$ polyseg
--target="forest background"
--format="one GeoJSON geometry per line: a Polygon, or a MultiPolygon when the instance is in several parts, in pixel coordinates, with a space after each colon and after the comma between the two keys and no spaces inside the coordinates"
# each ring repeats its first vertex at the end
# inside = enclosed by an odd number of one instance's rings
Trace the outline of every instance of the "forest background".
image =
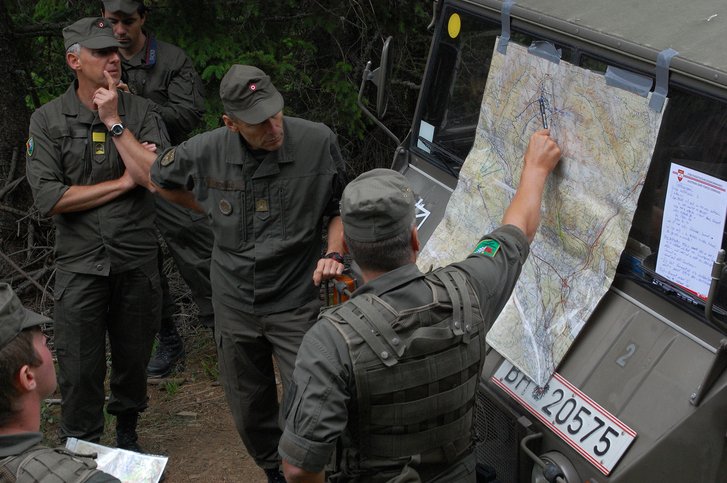
{"type": "MultiPolygon", "coordinates": [[[[206,113],[200,132],[221,126],[222,108],[218,93],[220,80],[233,63],[257,65],[269,75],[285,99],[285,114],[325,123],[337,133],[351,177],[371,168],[389,166],[396,146],[391,139],[365,117],[356,103],[364,67],[370,59],[376,68],[385,38],[392,36],[393,71],[388,111],[382,122],[402,140],[408,132],[431,39],[430,25],[433,3],[420,0],[280,0],[258,1],[230,0],[146,0],[150,9],[145,26],[159,38],[183,48],[192,60],[205,85],[206,113]]],[[[10,282],[26,302],[43,312],[52,307],[53,233],[51,218],[42,218],[34,207],[25,175],[25,148],[31,112],[64,92],[74,77],[65,62],[61,28],[82,17],[100,15],[102,1],[62,0],[1,0],[0,11],[0,281],[10,282]]],[[[375,94],[370,82],[365,97],[373,102],[375,94]]]]}

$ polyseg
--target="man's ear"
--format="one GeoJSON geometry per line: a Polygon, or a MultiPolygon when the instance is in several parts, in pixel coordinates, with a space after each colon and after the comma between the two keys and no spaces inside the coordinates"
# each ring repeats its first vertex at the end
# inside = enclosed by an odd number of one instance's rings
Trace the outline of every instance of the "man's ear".
{"type": "Polygon", "coordinates": [[[80,54],[81,53],[77,54],[70,52],[66,52],[66,56],[65,57],[67,64],[72,70],[76,71],[80,69],[80,54]]]}
{"type": "Polygon", "coordinates": [[[20,369],[18,375],[18,382],[19,386],[23,392],[30,392],[36,389],[37,383],[34,373],[32,369],[29,365],[23,365],[20,369]]]}
{"type": "Polygon", "coordinates": [[[239,130],[232,119],[227,115],[223,113],[222,118],[224,123],[227,128],[233,132],[239,132],[239,130]]]}
{"type": "Polygon", "coordinates": [[[420,242],[418,236],[418,231],[416,226],[414,226],[413,228],[412,226],[411,237],[411,246],[415,254],[419,252],[420,250],[420,242]]]}

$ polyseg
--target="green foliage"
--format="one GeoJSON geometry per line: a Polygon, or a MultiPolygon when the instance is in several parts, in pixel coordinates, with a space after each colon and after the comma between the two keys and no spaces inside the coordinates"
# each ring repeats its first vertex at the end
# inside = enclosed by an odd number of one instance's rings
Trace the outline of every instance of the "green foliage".
{"type": "Polygon", "coordinates": [[[174,397],[178,392],[180,388],[179,382],[175,380],[169,380],[164,383],[162,387],[166,393],[168,397],[174,397]]]}
{"type": "MultiPolygon", "coordinates": [[[[369,59],[376,67],[384,38],[394,35],[394,76],[399,82],[392,83],[389,112],[383,122],[402,138],[409,127],[430,42],[430,34],[426,30],[431,14],[431,3],[418,0],[371,0],[364,2],[349,0],[271,0],[263,3],[238,0],[158,0],[146,2],[152,6],[144,25],[160,38],[181,47],[193,61],[205,84],[207,101],[204,130],[220,126],[221,104],[218,98],[219,82],[231,65],[237,63],[257,65],[269,75],[285,98],[286,114],[326,123],[338,133],[343,148],[354,166],[359,166],[356,157],[364,160],[361,169],[387,164],[394,147],[374,126],[363,117],[357,103],[362,70],[369,59]]],[[[72,78],[64,60],[60,28],[28,40],[33,56],[28,65],[28,106],[34,108],[61,94],[72,78]]],[[[99,14],[100,1],[82,2],[70,0],[33,0],[14,3],[9,10],[15,25],[69,23],[83,16],[99,14]]],[[[373,99],[374,89],[368,87],[364,95],[373,99]]]]}
{"type": "Polygon", "coordinates": [[[220,375],[218,363],[216,356],[206,356],[202,361],[202,367],[205,375],[212,381],[218,381],[220,375]]]}

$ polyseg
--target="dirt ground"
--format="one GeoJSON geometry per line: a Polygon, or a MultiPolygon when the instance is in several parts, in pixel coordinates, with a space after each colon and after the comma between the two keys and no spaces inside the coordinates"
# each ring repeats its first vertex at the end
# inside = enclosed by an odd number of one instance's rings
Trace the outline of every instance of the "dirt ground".
{"type": "MultiPolygon", "coordinates": [[[[236,430],[220,383],[215,346],[211,330],[197,325],[197,307],[192,301],[189,290],[179,275],[170,258],[166,258],[165,269],[171,292],[178,305],[178,312],[175,317],[179,331],[184,341],[187,354],[185,366],[165,380],[148,380],[149,408],[141,415],[138,427],[139,443],[146,452],[169,457],[163,479],[165,483],[196,482],[227,482],[250,483],[267,482],[266,476],[248,454],[236,430]]],[[[58,389],[43,410],[41,422],[46,444],[54,446],[59,443],[57,433],[60,410],[58,389]]],[[[115,418],[107,415],[105,429],[101,444],[115,448],[115,418]]],[[[52,316],[52,307],[25,304],[32,309],[52,316]]],[[[278,382],[278,393],[282,394],[282,387],[278,382]]],[[[52,347],[52,326],[49,331],[52,347]]]]}
{"type": "MultiPolygon", "coordinates": [[[[265,475],[248,455],[237,433],[218,378],[217,359],[210,329],[191,327],[181,323],[181,331],[187,351],[186,367],[161,383],[149,383],[149,408],[141,416],[139,423],[139,443],[148,453],[168,456],[164,483],[196,482],[267,482],[265,475]]],[[[56,437],[60,406],[52,404],[45,410],[43,428],[48,443],[54,445],[58,443],[56,437]]],[[[100,443],[113,447],[115,443],[115,419],[108,416],[105,433],[100,443]]]]}

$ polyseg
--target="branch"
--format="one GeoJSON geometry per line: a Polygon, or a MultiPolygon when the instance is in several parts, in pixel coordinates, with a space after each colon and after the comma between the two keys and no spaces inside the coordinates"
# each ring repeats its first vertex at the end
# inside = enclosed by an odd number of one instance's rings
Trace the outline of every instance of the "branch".
{"type": "Polygon", "coordinates": [[[68,22],[60,22],[56,23],[43,23],[20,26],[16,26],[13,33],[16,38],[33,37],[41,36],[48,37],[60,37],[61,35],[62,28],[66,26],[68,22]]]}
{"type": "MultiPolygon", "coordinates": [[[[5,186],[7,186],[11,181],[15,173],[15,170],[17,166],[18,152],[19,151],[17,145],[13,149],[11,160],[10,168],[8,172],[8,175],[5,181],[5,186]]],[[[0,192],[0,199],[4,195],[0,192]]]]}
{"type": "Polygon", "coordinates": [[[28,213],[5,205],[0,205],[0,210],[15,214],[24,217],[28,215],[28,213]]]}
{"type": "Polygon", "coordinates": [[[37,282],[37,281],[21,268],[10,258],[1,251],[0,252],[0,256],[14,269],[21,274],[40,290],[46,296],[52,299],[52,295],[48,293],[44,287],[37,282]]]}

